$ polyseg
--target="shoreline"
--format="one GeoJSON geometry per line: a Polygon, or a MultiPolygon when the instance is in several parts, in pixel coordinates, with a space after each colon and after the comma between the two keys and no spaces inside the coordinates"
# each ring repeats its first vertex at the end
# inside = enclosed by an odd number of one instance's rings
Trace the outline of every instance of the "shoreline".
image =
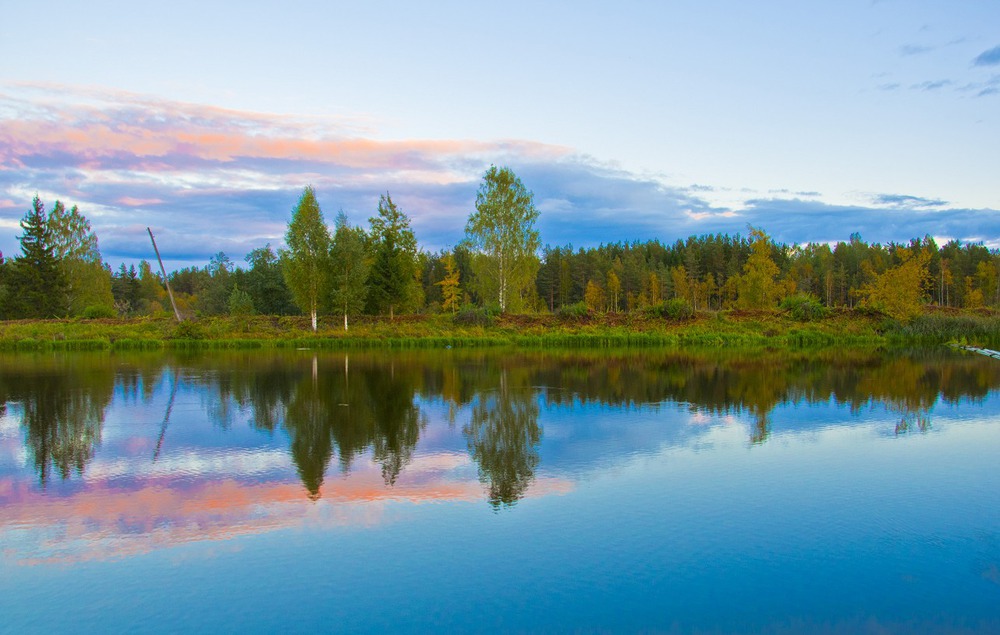
{"type": "Polygon", "coordinates": [[[830,346],[921,346],[954,343],[1000,348],[1000,316],[994,312],[932,309],[906,325],[870,312],[845,309],[812,321],[800,321],[781,311],[735,311],[701,312],[688,319],[675,320],[632,314],[601,314],[576,317],[549,315],[507,315],[487,317],[476,324],[460,324],[450,315],[412,315],[389,318],[361,316],[345,334],[340,316],[324,316],[316,333],[311,332],[307,317],[254,316],[247,318],[219,317],[200,318],[177,324],[173,318],[27,320],[0,322],[0,351],[246,349],[381,349],[483,347],[547,348],[552,347],[763,347],[806,348],[830,346]]]}

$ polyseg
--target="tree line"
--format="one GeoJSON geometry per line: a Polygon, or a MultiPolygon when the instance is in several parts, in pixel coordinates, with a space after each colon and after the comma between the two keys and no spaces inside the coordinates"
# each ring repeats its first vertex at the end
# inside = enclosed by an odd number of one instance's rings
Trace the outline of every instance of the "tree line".
{"type": "MultiPolygon", "coordinates": [[[[783,308],[817,314],[834,307],[865,307],[899,319],[911,319],[926,305],[975,309],[1000,306],[1000,253],[979,243],[948,242],[940,246],[929,236],[903,243],[868,243],[858,233],[839,243],[784,244],[773,241],[762,228],[749,227],[748,235],[705,234],[669,243],[658,240],[608,243],[588,248],[542,245],[534,225],[539,215],[530,192],[509,168],[491,166],[483,176],[461,243],[434,253],[420,248],[407,216],[388,193],[382,195],[367,228],[352,225],[341,210],[329,228],[312,187],[306,187],[291,214],[282,250],[268,244],[250,251],[241,267],[220,251],[203,267],[182,268],[167,274],[181,311],[187,315],[308,315],[315,330],[320,315],[336,315],[348,329],[350,316],[470,311],[565,313],[569,314],[649,312],[677,316],[705,310],[783,308]]],[[[68,210],[58,200],[49,214],[37,196],[22,222],[21,256],[5,261],[0,253],[0,319],[159,315],[169,306],[161,277],[146,260],[112,271],[101,259],[96,235],[76,206],[68,210]]]]}

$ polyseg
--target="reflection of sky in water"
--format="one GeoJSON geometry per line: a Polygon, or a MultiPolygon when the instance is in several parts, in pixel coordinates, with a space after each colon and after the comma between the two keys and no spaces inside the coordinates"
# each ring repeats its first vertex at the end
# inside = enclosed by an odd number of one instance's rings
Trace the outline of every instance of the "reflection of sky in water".
{"type": "Polygon", "coordinates": [[[702,627],[755,632],[765,625],[849,633],[877,625],[917,632],[962,626],[988,633],[1000,620],[1000,481],[992,451],[1000,442],[997,396],[935,403],[925,413],[930,429],[896,434],[901,409],[876,401],[860,407],[801,399],[779,404],[766,415],[767,437],[752,443],[757,414],[739,406],[720,412],[675,401],[622,408],[583,400],[553,404],[535,392],[541,435],[537,468],[523,499],[511,510],[490,508],[464,433],[473,406],[453,406],[436,396],[415,399],[427,420],[412,455],[390,488],[369,447],[344,473],[334,450],[317,501],[309,499],[289,454],[290,432],[254,430],[252,410],[232,404],[225,428],[206,415],[219,401],[204,385],[180,384],[159,455],[152,461],[169,397],[169,380],[163,379],[150,399],[114,400],[106,412],[100,444],[82,474],[50,481],[43,492],[24,442],[17,406],[0,418],[0,611],[14,625],[52,630],[99,630],[111,620],[121,630],[310,630],[336,624],[336,630],[630,630],[702,627]],[[68,609],[54,614],[38,607],[54,600],[68,609]]]}

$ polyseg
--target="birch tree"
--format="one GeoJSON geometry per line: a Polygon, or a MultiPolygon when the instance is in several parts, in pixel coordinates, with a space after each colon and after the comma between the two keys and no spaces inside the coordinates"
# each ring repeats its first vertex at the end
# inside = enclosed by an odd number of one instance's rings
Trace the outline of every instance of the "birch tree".
{"type": "Polygon", "coordinates": [[[63,309],[67,315],[79,315],[88,307],[112,307],[114,301],[111,288],[111,273],[104,265],[98,245],[98,239],[89,222],[75,205],[68,210],[57,200],[47,220],[52,240],[53,252],[63,273],[65,284],[62,297],[63,309]]]}
{"type": "Polygon", "coordinates": [[[286,234],[287,250],[282,250],[281,255],[282,273],[296,303],[300,308],[310,314],[312,330],[317,331],[317,315],[327,288],[330,245],[330,236],[312,186],[307,186],[292,213],[286,234]]]}
{"type": "Polygon", "coordinates": [[[348,314],[359,313],[363,310],[367,292],[366,285],[370,267],[365,247],[366,236],[360,227],[351,227],[345,214],[341,210],[335,222],[335,232],[331,253],[331,295],[334,306],[344,314],[344,330],[348,331],[348,314]]]}
{"type": "Polygon", "coordinates": [[[538,232],[533,228],[539,214],[533,203],[533,195],[509,168],[492,165],[485,173],[476,198],[476,211],[470,215],[465,229],[468,242],[477,255],[473,260],[473,269],[480,283],[484,297],[495,296],[502,311],[519,304],[533,284],[539,265],[537,254],[540,245],[538,232]]]}

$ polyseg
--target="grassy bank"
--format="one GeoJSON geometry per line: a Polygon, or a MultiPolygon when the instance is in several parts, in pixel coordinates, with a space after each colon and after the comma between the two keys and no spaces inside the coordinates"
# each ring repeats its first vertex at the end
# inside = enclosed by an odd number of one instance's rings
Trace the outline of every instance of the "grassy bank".
{"type": "Polygon", "coordinates": [[[478,323],[458,323],[449,315],[358,318],[346,333],[335,317],[321,320],[319,332],[313,334],[305,317],[204,318],[177,324],[170,318],[0,321],[0,350],[127,350],[205,348],[395,348],[485,346],[563,347],[570,346],[701,346],[767,346],[800,347],[839,345],[929,345],[958,342],[990,347],[1000,346],[1000,315],[934,310],[905,325],[871,313],[843,310],[809,322],[798,321],[781,311],[701,313],[689,319],[679,320],[617,314],[570,317],[535,315],[484,316],[478,323]]]}

